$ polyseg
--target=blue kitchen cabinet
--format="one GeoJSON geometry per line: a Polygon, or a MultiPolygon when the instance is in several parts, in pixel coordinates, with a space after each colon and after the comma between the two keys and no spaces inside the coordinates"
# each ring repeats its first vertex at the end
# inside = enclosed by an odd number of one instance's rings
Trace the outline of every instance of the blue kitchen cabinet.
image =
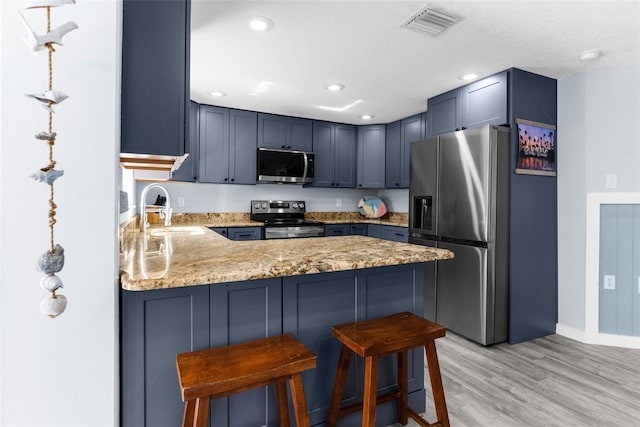
{"type": "Polygon", "coordinates": [[[368,227],[367,232],[368,237],[381,238],[381,231],[383,226],[379,224],[369,224],[368,227]]]}
{"type": "Polygon", "coordinates": [[[366,126],[358,126],[357,131],[357,188],[385,188],[385,125],[368,125],[366,126]]]}
{"type": "Polygon", "coordinates": [[[353,235],[358,235],[367,236],[368,232],[368,224],[361,223],[357,223],[355,224],[350,224],[350,234],[353,235]]]}
{"type": "Polygon", "coordinates": [[[409,164],[410,146],[411,142],[425,138],[425,114],[418,114],[387,125],[386,128],[387,137],[386,142],[386,188],[409,188],[409,164]]]}
{"type": "Polygon", "coordinates": [[[381,239],[395,241],[399,242],[408,243],[408,227],[390,226],[381,226],[380,237],[381,239]]]}
{"type": "Polygon", "coordinates": [[[313,150],[315,154],[315,177],[311,186],[337,188],[354,188],[356,184],[356,126],[327,122],[313,121],[313,150]]]}
{"type": "Polygon", "coordinates": [[[190,0],[145,1],[131,0],[123,0],[121,107],[121,153],[168,155],[182,155],[185,151],[185,123],[187,123],[187,103],[189,95],[189,86],[190,0]]]}
{"type": "Polygon", "coordinates": [[[256,240],[261,240],[263,235],[263,227],[208,227],[213,231],[231,240],[241,241],[256,240]]]}
{"type": "Polygon", "coordinates": [[[343,236],[350,235],[349,224],[325,224],[325,236],[343,236]]]}
{"type": "Polygon", "coordinates": [[[145,291],[121,291],[121,359],[120,363],[121,373],[121,426],[126,427],[171,427],[181,425],[183,407],[175,364],[177,354],[209,347],[210,336],[209,313],[209,286],[193,286],[191,287],[145,291]]]}
{"type": "Polygon", "coordinates": [[[311,152],[313,149],[313,120],[262,113],[258,113],[258,133],[257,146],[261,148],[288,150],[311,152]]]}
{"type": "Polygon", "coordinates": [[[187,129],[186,140],[188,144],[185,152],[189,154],[180,167],[176,170],[171,172],[171,179],[177,181],[182,181],[193,182],[197,181],[198,154],[199,148],[199,104],[193,101],[189,101],[188,108],[188,120],[189,126],[187,129]]]}
{"type": "MultiPolygon", "coordinates": [[[[325,423],[341,343],[332,336],[331,329],[333,325],[378,317],[407,310],[422,315],[422,263],[410,265],[383,267],[351,271],[289,277],[283,278],[283,332],[293,334],[318,357],[316,369],[302,373],[311,426],[325,423]]],[[[409,402],[419,413],[425,409],[425,395],[423,387],[423,352],[421,348],[409,352],[409,402]]],[[[362,400],[364,363],[360,357],[352,356],[343,396],[342,405],[348,405],[362,400]]],[[[378,387],[379,392],[387,392],[396,386],[397,366],[395,355],[380,359],[378,387]]],[[[377,421],[382,425],[393,424],[397,415],[394,403],[380,405],[377,409],[377,421]]],[[[361,413],[340,419],[343,426],[356,426],[361,424],[361,413]]]]}
{"type": "Polygon", "coordinates": [[[480,127],[487,124],[500,125],[509,124],[507,91],[508,81],[508,70],[428,99],[427,118],[428,116],[427,135],[434,136],[468,128],[480,127]]]}
{"type": "MultiPolygon", "coordinates": [[[[260,280],[218,284],[210,285],[210,347],[216,347],[236,344],[264,337],[282,334],[282,282],[280,278],[260,280]]],[[[276,392],[273,385],[212,400],[210,426],[279,426],[276,392]]]]}
{"type": "Polygon", "coordinates": [[[257,112],[230,109],[207,105],[200,105],[199,164],[199,182],[242,184],[256,184],[257,122],[257,112]]]}

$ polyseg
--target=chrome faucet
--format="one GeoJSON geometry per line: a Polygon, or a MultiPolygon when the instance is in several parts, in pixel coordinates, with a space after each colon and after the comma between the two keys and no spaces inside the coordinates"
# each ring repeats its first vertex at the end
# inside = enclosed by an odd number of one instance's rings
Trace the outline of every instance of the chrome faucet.
{"type": "Polygon", "coordinates": [[[164,226],[171,226],[171,220],[172,212],[169,193],[164,187],[155,183],[147,186],[142,192],[140,201],[141,211],[141,231],[145,232],[149,224],[147,217],[147,212],[157,212],[160,217],[164,219],[164,226]],[[166,197],[166,202],[164,206],[153,205],[147,206],[146,201],[146,197],[149,191],[154,188],[157,188],[163,191],[166,197]]]}

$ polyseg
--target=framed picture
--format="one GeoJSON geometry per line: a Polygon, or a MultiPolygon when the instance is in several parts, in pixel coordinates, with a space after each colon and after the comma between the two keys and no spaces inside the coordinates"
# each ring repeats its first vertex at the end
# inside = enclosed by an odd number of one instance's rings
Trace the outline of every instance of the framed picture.
{"type": "Polygon", "coordinates": [[[552,125],[531,121],[516,118],[518,134],[518,155],[515,173],[524,174],[556,176],[556,127],[552,125]]]}

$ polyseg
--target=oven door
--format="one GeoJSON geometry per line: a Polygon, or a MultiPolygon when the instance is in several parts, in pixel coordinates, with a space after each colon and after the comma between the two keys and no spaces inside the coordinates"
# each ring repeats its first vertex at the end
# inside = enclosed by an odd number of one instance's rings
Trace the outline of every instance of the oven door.
{"type": "Polygon", "coordinates": [[[264,239],[281,239],[292,238],[315,237],[323,237],[325,232],[324,225],[305,225],[301,226],[268,227],[264,227],[264,239]]]}

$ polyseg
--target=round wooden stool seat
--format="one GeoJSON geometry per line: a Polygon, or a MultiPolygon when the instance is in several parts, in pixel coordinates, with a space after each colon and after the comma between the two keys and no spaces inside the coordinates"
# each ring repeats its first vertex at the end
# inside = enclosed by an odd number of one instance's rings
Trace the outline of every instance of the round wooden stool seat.
{"type": "Polygon", "coordinates": [[[397,401],[398,422],[405,426],[409,416],[421,426],[434,426],[449,427],[449,421],[435,344],[435,339],[445,336],[446,331],[444,327],[407,312],[384,317],[334,326],[332,330],[333,334],[342,344],[329,407],[327,427],[336,427],[337,418],[362,410],[362,427],[375,427],[376,405],[393,400],[397,401]],[[420,346],[425,347],[428,368],[434,399],[437,421],[431,424],[422,419],[419,414],[409,407],[407,401],[407,351],[420,346]],[[364,390],[363,402],[340,408],[352,351],[365,359],[364,390]],[[378,366],[378,357],[398,353],[398,390],[376,397],[378,366]]]}
{"type": "Polygon", "coordinates": [[[180,388],[185,405],[183,420],[183,427],[203,427],[208,426],[210,399],[241,392],[271,384],[276,384],[280,421],[280,427],[289,426],[289,416],[286,383],[289,383],[297,426],[309,427],[309,420],[300,372],[316,367],[316,356],[291,335],[287,334],[229,346],[177,354],[176,361],[180,388]]]}

